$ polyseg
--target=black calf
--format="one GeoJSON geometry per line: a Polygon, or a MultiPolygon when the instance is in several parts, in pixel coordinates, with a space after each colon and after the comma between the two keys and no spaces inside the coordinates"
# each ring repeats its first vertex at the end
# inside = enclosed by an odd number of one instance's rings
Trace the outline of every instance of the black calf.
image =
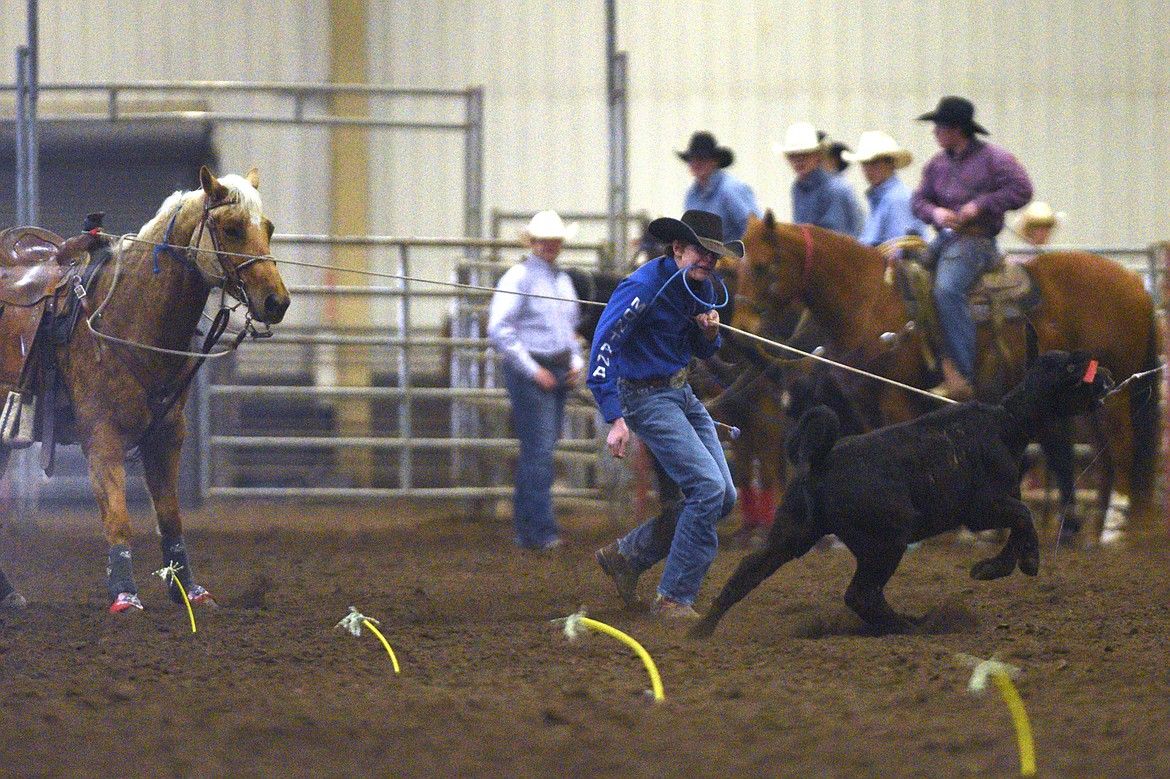
{"type": "Polygon", "coordinates": [[[1020,499],[1021,462],[1025,448],[1045,422],[1089,412],[1100,405],[1112,384],[1107,372],[1083,354],[1045,353],[998,406],[975,402],[941,409],[906,423],[838,441],[838,421],[834,411],[819,405],[802,416],[786,445],[795,471],[765,547],[744,559],[691,635],[709,636],[724,613],[783,564],[806,553],[823,535],[834,533],[857,558],[857,570],[845,594],[846,604],[869,624],[881,630],[906,629],[911,622],[891,609],[882,592],[909,544],[964,526],[974,531],[1008,527],[1010,536],[999,554],[973,565],[971,577],[984,580],[1008,576],[1017,566],[1028,576],[1038,573],[1039,546],[1029,509],[1020,499]]]}

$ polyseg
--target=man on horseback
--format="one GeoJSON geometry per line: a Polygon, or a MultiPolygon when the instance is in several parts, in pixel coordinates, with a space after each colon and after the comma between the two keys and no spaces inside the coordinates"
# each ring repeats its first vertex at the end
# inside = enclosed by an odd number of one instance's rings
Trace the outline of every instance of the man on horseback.
{"type": "Polygon", "coordinates": [[[975,326],[968,307],[967,294],[984,272],[999,263],[996,237],[1004,227],[1004,212],[1024,207],[1032,197],[1032,184],[1024,168],[1012,154],[975,136],[990,133],[974,120],[974,105],[963,97],[944,96],[934,110],[919,116],[917,120],[935,122],[934,136],[941,149],[927,164],[913,199],[914,215],[939,229],[931,251],[935,266],[934,295],[944,335],[943,384],[938,391],[959,401],[973,397],[971,381],[974,373],[976,339],[975,326]]]}

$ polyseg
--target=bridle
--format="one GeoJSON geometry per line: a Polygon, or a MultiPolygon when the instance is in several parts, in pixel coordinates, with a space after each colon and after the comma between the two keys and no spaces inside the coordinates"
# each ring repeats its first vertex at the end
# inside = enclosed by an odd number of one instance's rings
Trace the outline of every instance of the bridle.
{"type": "MultiPolygon", "coordinates": [[[[215,201],[205,200],[199,222],[187,247],[176,246],[173,242],[173,231],[177,217],[182,210],[181,204],[175,211],[168,224],[163,243],[156,246],[153,252],[154,273],[160,273],[158,258],[162,251],[170,252],[185,265],[198,271],[210,288],[218,287],[238,300],[251,312],[252,303],[239,273],[257,262],[275,259],[270,255],[249,257],[242,262],[234,265],[229,262],[222,246],[222,239],[215,221],[211,217],[212,211],[221,207],[237,204],[238,200],[230,195],[215,201]],[[202,251],[200,247],[205,230],[211,239],[213,253],[222,275],[218,275],[201,261],[202,251]],[[189,253],[194,246],[195,260],[191,260],[189,253]]],[[[247,321],[251,322],[251,316],[249,312],[247,321]]]]}
{"type": "Polygon", "coordinates": [[[182,203],[176,208],[170,219],[162,242],[155,245],[152,253],[153,273],[160,274],[159,255],[167,251],[186,267],[199,273],[208,288],[220,288],[222,292],[218,310],[214,316],[199,352],[171,349],[140,343],[101,332],[94,325],[102,319],[104,309],[113,297],[121,271],[121,249],[113,253],[115,258],[115,269],[110,287],[98,308],[84,320],[88,329],[95,337],[118,344],[156,353],[195,359],[195,364],[184,382],[184,386],[206,359],[228,356],[250,335],[253,339],[272,337],[269,328],[258,330],[255,325],[250,298],[240,276],[240,271],[258,262],[268,260],[276,262],[272,255],[250,256],[235,266],[229,262],[211,212],[217,208],[238,203],[237,199],[230,197],[204,203],[198,224],[187,247],[179,246],[173,242],[174,228],[178,215],[182,212],[182,203]],[[229,347],[218,351],[212,351],[226,330],[232,311],[241,305],[245,307],[244,324],[229,347]],[[222,275],[217,274],[199,259],[205,251],[199,248],[205,229],[212,242],[212,249],[222,275]],[[227,306],[226,294],[231,294],[239,303],[234,306],[227,306]],[[190,253],[194,248],[195,260],[191,260],[190,253]]]}

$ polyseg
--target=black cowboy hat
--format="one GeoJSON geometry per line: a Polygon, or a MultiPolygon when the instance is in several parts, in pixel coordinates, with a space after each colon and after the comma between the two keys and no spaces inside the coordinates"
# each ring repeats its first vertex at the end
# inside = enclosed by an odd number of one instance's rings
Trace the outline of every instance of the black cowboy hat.
{"type": "Polygon", "coordinates": [[[978,133],[990,136],[990,132],[973,120],[975,109],[972,102],[959,96],[946,96],[941,98],[935,109],[918,117],[918,121],[931,121],[941,124],[963,128],[970,135],[978,133]]]}
{"type": "Polygon", "coordinates": [[[705,211],[692,209],[685,212],[680,219],[664,217],[653,220],[647,227],[648,232],[655,238],[665,243],[680,240],[701,246],[724,257],[739,259],[744,256],[744,244],[740,241],[732,241],[725,244],[721,240],[723,233],[722,219],[719,215],[705,211]]]}
{"type": "Polygon", "coordinates": [[[681,159],[685,161],[695,158],[716,160],[720,168],[725,168],[731,165],[734,159],[733,153],[729,148],[718,146],[715,138],[712,133],[705,131],[698,131],[693,134],[690,140],[688,148],[684,151],[676,152],[681,159]]]}

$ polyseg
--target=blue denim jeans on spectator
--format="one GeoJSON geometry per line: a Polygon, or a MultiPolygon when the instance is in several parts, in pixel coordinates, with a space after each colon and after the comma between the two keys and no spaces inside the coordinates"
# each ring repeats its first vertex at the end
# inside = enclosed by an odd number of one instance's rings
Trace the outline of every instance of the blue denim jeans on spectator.
{"type": "Polygon", "coordinates": [[[519,453],[514,476],[513,519],[517,543],[522,547],[536,549],[558,537],[559,531],[554,516],[551,495],[554,472],[553,453],[561,432],[564,406],[568,390],[563,385],[566,370],[550,369],[563,384],[551,392],[542,389],[525,373],[503,362],[501,368],[506,388],[511,401],[511,417],[515,434],[519,440],[519,453]]]}
{"type": "Polygon", "coordinates": [[[620,554],[637,570],[642,572],[665,558],[666,563],[657,591],[659,595],[681,604],[692,605],[719,546],[715,525],[734,508],[737,492],[713,423],[703,404],[695,396],[688,384],[680,388],[621,390],[622,413],[627,425],[643,442],[682,491],[683,498],[673,539],[656,539],[652,520],[642,524],[618,541],[620,554]]]}
{"type": "Polygon", "coordinates": [[[981,275],[996,264],[998,256],[995,240],[991,238],[971,237],[947,233],[937,239],[932,251],[937,259],[933,292],[943,332],[945,353],[968,380],[972,380],[974,375],[976,344],[976,333],[967,298],[968,291],[978,282],[981,275]]]}

